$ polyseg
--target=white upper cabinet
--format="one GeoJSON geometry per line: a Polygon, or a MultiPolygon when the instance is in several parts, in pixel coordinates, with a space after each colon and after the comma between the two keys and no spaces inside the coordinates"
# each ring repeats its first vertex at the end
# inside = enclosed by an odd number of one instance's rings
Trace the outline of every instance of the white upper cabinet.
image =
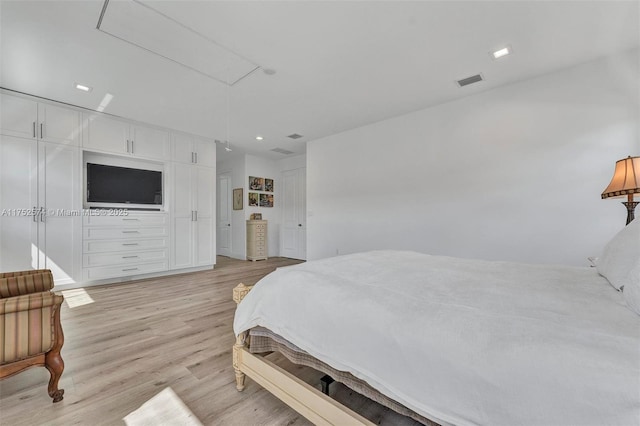
{"type": "Polygon", "coordinates": [[[83,147],[87,149],[117,154],[121,154],[150,159],[163,160],[169,159],[169,131],[134,124],[102,115],[92,114],[85,115],[83,147]]]}
{"type": "Polygon", "coordinates": [[[45,141],[79,146],[81,138],[81,115],[79,111],[43,103],[38,103],[38,115],[39,123],[37,131],[41,140],[45,141]]]}
{"type": "Polygon", "coordinates": [[[0,130],[3,135],[34,139],[77,146],[79,145],[81,128],[80,123],[80,112],[72,109],[34,101],[29,99],[1,93],[1,105],[0,130]]]}
{"type": "Polygon", "coordinates": [[[160,159],[169,159],[170,155],[170,151],[169,132],[155,128],[139,126],[140,125],[132,126],[131,127],[131,154],[142,157],[160,159]]]}
{"type": "Polygon", "coordinates": [[[176,132],[172,132],[172,159],[177,162],[195,164],[207,167],[215,167],[216,161],[216,150],[215,143],[210,140],[176,132]]]}
{"type": "Polygon", "coordinates": [[[37,103],[28,99],[6,95],[7,94],[0,94],[1,102],[0,113],[1,111],[1,117],[0,121],[1,131],[3,135],[13,136],[27,138],[36,138],[37,116],[38,109],[37,103]]]}
{"type": "Polygon", "coordinates": [[[89,149],[121,154],[128,154],[129,144],[129,123],[111,118],[103,115],[95,115],[85,114],[83,138],[83,147],[89,149]]]}

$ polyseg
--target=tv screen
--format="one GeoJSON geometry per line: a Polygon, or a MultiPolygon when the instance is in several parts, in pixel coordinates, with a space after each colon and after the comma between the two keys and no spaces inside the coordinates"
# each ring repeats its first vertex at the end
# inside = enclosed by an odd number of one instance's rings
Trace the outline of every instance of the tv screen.
{"type": "Polygon", "coordinates": [[[87,163],[87,201],[94,203],[110,203],[133,204],[162,205],[162,171],[156,171],[121,167],[99,164],[87,163]]]}

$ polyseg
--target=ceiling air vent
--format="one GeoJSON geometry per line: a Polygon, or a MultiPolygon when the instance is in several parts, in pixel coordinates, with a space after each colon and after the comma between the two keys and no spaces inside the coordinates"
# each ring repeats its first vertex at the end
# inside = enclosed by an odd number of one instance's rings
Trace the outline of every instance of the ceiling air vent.
{"type": "Polygon", "coordinates": [[[286,136],[288,137],[295,140],[296,139],[302,138],[304,136],[296,133],[293,133],[293,134],[286,136]]]}
{"type": "Polygon", "coordinates": [[[482,75],[481,74],[477,74],[457,81],[458,86],[462,87],[475,83],[479,82],[484,80],[482,75]]]}
{"type": "Polygon", "coordinates": [[[293,154],[294,152],[285,149],[279,148],[273,148],[275,149],[271,149],[270,151],[286,155],[293,154]]]}

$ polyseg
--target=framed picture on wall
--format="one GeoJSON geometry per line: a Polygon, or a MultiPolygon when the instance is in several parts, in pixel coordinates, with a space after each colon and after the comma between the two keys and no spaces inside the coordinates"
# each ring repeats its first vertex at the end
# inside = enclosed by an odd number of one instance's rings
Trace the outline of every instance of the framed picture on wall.
{"type": "Polygon", "coordinates": [[[237,189],[233,189],[233,210],[242,210],[243,208],[243,188],[235,188],[237,189]]]}
{"type": "Polygon", "coordinates": [[[251,206],[259,206],[259,196],[260,194],[253,192],[249,192],[248,195],[248,205],[251,206]]]}
{"type": "Polygon", "coordinates": [[[264,189],[264,178],[259,177],[249,176],[249,188],[250,190],[263,191],[264,189]]]}
{"type": "Polygon", "coordinates": [[[273,194],[259,194],[260,196],[260,206],[263,207],[273,207],[274,203],[273,196],[273,194]]]}
{"type": "Polygon", "coordinates": [[[274,181],[273,179],[265,178],[264,182],[264,191],[269,192],[274,192],[274,181]]]}

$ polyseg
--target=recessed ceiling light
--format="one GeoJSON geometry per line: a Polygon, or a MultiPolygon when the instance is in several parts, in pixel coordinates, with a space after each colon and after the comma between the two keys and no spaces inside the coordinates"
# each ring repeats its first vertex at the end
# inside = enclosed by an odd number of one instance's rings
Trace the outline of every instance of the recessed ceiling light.
{"type": "Polygon", "coordinates": [[[506,46],[498,50],[494,51],[493,51],[491,55],[492,55],[493,59],[498,59],[502,57],[506,56],[512,53],[511,47],[510,46],[506,46]]]}
{"type": "Polygon", "coordinates": [[[76,83],[75,86],[75,88],[82,91],[89,92],[93,89],[92,88],[88,86],[76,83]]]}
{"type": "Polygon", "coordinates": [[[262,136],[256,136],[256,140],[261,141],[264,139],[262,136]]]}

